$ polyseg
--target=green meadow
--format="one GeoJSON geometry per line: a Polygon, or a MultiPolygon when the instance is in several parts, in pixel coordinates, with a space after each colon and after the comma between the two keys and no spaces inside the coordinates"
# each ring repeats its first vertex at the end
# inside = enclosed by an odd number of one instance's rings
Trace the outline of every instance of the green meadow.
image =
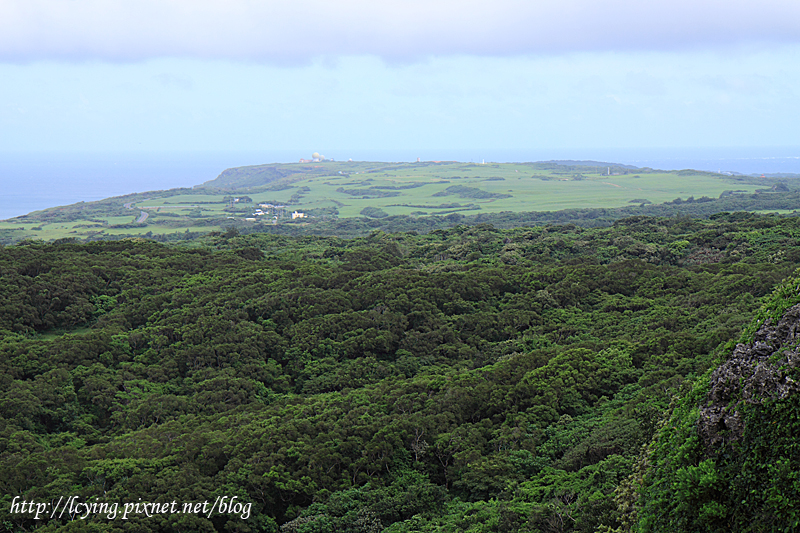
{"type": "MultiPolygon", "coordinates": [[[[391,215],[428,214],[453,210],[452,204],[469,205],[486,212],[515,211],[546,211],[590,207],[618,207],[633,203],[662,203],[679,197],[700,196],[718,197],[723,191],[732,189],[734,185],[722,179],[698,174],[682,175],[671,173],[604,175],[597,173],[584,173],[569,175],[532,171],[523,165],[453,165],[433,173],[420,171],[390,172],[333,177],[322,181],[312,179],[295,182],[297,188],[264,195],[264,199],[287,202],[296,190],[305,186],[309,188],[294,207],[309,210],[322,207],[337,207],[341,217],[359,216],[365,207],[378,207],[391,215]],[[462,186],[455,191],[453,185],[462,186]]],[[[740,188],[751,192],[755,186],[740,188]]]]}
{"type": "Polygon", "coordinates": [[[635,205],[661,204],[679,198],[718,198],[723,192],[751,193],[763,185],[752,179],[695,171],[662,171],[607,164],[590,165],[543,163],[482,164],[450,162],[388,163],[360,162],[322,162],[266,165],[228,169],[216,179],[190,189],[158,191],[52,208],[0,222],[0,236],[3,242],[15,242],[23,239],[112,238],[124,235],[159,235],[220,230],[233,221],[238,224],[302,224],[309,220],[292,220],[291,213],[298,210],[310,218],[383,217],[393,215],[419,216],[513,212],[555,211],[579,208],[612,208],[635,205]],[[256,215],[260,203],[284,206],[256,215]]]}
{"type": "Polygon", "coordinates": [[[348,164],[330,163],[328,176],[314,172],[303,173],[302,165],[284,165],[286,169],[298,171],[285,181],[292,186],[285,188],[273,186],[250,195],[254,202],[282,203],[293,209],[312,212],[319,209],[336,209],[340,217],[361,216],[361,211],[368,207],[379,208],[390,215],[440,214],[458,209],[492,212],[554,211],[564,209],[594,207],[602,208],[619,207],[636,203],[662,203],[680,197],[717,197],[726,190],[753,192],[757,186],[735,178],[710,173],[689,171],[661,172],[648,169],[624,169],[617,167],[578,167],[536,164],[475,164],[453,163],[429,164],[388,164],[365,169],[351,169],[348,164]]]}

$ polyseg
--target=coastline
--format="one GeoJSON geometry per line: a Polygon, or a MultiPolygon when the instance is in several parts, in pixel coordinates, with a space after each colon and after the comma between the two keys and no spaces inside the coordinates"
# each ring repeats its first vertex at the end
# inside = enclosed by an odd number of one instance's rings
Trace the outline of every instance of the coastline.
{"type": "MultiPolygon", "coordinates": [[[[85,201],[93,201],[132,193],[192,186],[214,179],[225,169],[240,166],[292,162],[305,154],[300,150],[268,150],[257,152],[215,152],[211,151],[173,152],[110,152],[60,153],[54,152],[0,153],[0,180],[2,187],[0,198],[0,220],[16,217],[38,210],[85,201]]],[[[669,170],[690,169],[748,174],[769,173],[800,173],[800,148],[794,147],[726,148],[617,149],[527,150],[519,149],[363,150],[329,150],[330,156],[340,160],[348,158],[381,161],[412,161],[419,157],[424,160],[444,159],[468,162],[497,161],[596,160],[669,170]]]]}

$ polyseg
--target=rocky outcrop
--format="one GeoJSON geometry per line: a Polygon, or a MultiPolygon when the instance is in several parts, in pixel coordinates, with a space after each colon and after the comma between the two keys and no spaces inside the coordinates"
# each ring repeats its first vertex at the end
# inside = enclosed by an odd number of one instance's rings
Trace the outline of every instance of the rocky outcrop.
{"type": "Polygon", "coordinates": [[[744,424],[741,407],[746,404],[761,404],[768,399],[784,398],[800,390],[800,386],[788,374],[800,364],[800,303],[788,310],[776,325],[768,319],[756,332],[752,343],[737,345],[729,359],[712,373],[710,380],[710,390],[703,405],[700,409],[699,434],[704,444],[708,447],[742,438],[744,424]]]}

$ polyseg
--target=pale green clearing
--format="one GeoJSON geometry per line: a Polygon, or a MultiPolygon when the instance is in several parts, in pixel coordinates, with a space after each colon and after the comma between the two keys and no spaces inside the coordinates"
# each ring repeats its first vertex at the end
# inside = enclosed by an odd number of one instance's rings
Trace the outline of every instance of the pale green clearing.
{"type": "MultiPolygon", "coordinates": [[[[47,241],[73,237],[83,238],[92,236],[113,235],[135,235],[149,232],[158,235],[176,233],[184,233],[187,229],[191,232],[200,232],[221,231],[221,226],[203,226],[195,225],[193,219],[177,219],[170,221],[170,225],[158,224],[149,224],[142,226],[116,228],[101,224],[84,221],[65,223],[48,224],[40,226],[15,224],[10,222],[0,222],[0,230],[18,230],[22,238],[47,241]]],[[[132,224],[135,217],[108,217],[114,224],[125,225],[132,224]]],[[[152,217],[148,217],[147,222],[151,222],[152,217]]]]}
{"type": "Polygon", "coordinates": [[[132,211],[130,216],[116,216],[103,217],[103,219],[107,221],[109,226],[110,225],[132,224],[139,216],[139,211],[132,211]]]}
{"type": "Polygon", "coordinates": [[[779,209],[773,209],[771,210],[755,210],[752,212],[759,214],[778,214],[782,215],[791,214],[795,214],[799,212],[797,210],[779,209]]]}
{"type": "Polygon", "coordinates": [[[149,232],[155,235],[161,235],[179,233],[184,233],[188,230],[190,232],[198,232],[205,233],[213,231],[219,231],[223,228],[219,226],[198,226],[192,225],[176,227],[172,227],[160,225],[150,225],[146,227],[137,230],[121,228],[119,229],[112,228],[105,230],[104,233],[110,235],[125,235],[134,233],[143,234],[149,232]]]}
{"type": "Polygon", "coordinates": [[[208,202],[221,203],[224,195],[194,194],[180,194],[173,196],[168,196],[163,192],[158,198],[152,198],[148,200],[134,203],[133,208],[147,206],[178,205],[178,204],[191,205],[197,204],[200,202],[208,202]]]}
{"type": "MultiPolygon", "coordinates": [[[[71,237],[84,236],[90,234],[99,232],[105,228],[103,224],[83,220],[73,222],[45,224],[16,224],[8,221],[0,222],[0,230],[24,228],[24,237],[31,239],[52,240],[71,237]]],[[[130,222],[130,217],[126,222],[130,222]]]]}

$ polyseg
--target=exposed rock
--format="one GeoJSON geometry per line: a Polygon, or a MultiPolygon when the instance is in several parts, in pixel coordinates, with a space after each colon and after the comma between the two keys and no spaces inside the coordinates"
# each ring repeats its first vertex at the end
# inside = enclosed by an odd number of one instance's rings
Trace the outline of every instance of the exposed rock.
{"type": "Polygon", "coordinates": [[[706,446],[712,446],[722,442],[732,442],[742,437],[744,426],[740,407],[744,404],[761,404],[768,399],[784,398],[800,389],[798,385],[787,373],[800,365],[800,303],[789,309],[775,326],[769,319],[757,331],[751,344],[738,344],[729,359],[712,373],[710,380],[710,390],[703,405],[700,409],[699,434],[706,446]]]}

